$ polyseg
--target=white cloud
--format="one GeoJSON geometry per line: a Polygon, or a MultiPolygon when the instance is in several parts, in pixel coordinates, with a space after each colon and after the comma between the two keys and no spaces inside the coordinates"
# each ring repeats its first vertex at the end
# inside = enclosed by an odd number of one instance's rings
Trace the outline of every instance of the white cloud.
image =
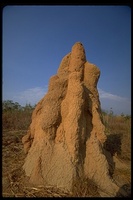
{"type": "Polygon", "coordinates": [[[27,104],[30,103],[32,105],[36,104],[36,102],[37,104],[39,100],[40,101],[46,93],[47,91],[47,86],[43,87],[45,88],[37,87],[28,89],[19,93],[13,97],[13,100],[18,102],[22,105],[25,105],[27,102],[27,104]]]}
{"type": "Polygon", "coordinates": [[[129,101],[129,99],[127,98],[112,94],[102,90],[103,89],[98,88],[99,95],[101,99],[104,98],[104,99],[108,99],[116,101],[129,101]]]}
{"type": "Polygon", "coordinates": [[[131,114],[131,100],[128,98],[123,97],[116,95],[112,94],[102,90],[103,89],[98,88],[99,96],[101,104],[102,109],[109,111],[111,107],[113,110],[114,114],[120,114],[122,113],[127,114],[131,114]]]}
{"type": "MultiPolygon", "coordinates": [[[[131,112],[131,100],[127,98],[112,94],[103,90],[99,88],[98,87],[99,96],[101,104],[102,109],[108,110],[109,112],[110,108],[112,108],[114,113],[118,114],[122,113],[122,112],[126,114],[130,114],[131,112]]],[[[46,85],[44,88],[40,87],[30,88],[24,91],[20,92],[13,96],[14,95],[9,95],[13,97],[11,98],[5,98],[8,99],[15,101],[13,102],[18,102],[20,105],[25,106],[25,105],[31,103],[29,104],[34,105],[36,104],[43,98],[47,91],[48,86],[46,85]]]]}

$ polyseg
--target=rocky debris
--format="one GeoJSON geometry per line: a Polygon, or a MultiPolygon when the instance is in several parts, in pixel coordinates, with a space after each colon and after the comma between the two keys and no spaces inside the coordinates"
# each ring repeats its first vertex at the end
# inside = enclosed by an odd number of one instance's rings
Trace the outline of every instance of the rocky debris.
{"type": "MultiPolygon", "coordinates": [[[[83,46],[79,41],[73,45],[71,52],[66,55],[62,60],[56,75],[50,78],[48,90],[47,94],[40,100],[35,109],[32,116],[32,122],[27,133],[23,138],[22,141],[24,145],[24,150],[27,155],[23,168],[27,176],[30,177],[30,182],[37,185],[55,186],[66,190],[71,191],[73,186],[73,183],[83,177],[87,177],[95,182],[99,189],[101,196],[114,197],[121,190],[113,181],[109,173],[109,165],[104,152],[103,145],[106,140],[105,127],[102,122],[100,102],[97,88],[97,84],[100,74],[99,68],[93,64],[89,63],[86,59],[85,51],[83,46]]],[[[126,196],[123,189],[121,193],[126,196]]]]}

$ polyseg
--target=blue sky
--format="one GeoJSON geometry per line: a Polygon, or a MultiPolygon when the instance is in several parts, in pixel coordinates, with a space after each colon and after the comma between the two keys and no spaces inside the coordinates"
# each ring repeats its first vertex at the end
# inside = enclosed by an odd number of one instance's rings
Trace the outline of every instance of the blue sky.
{"type": "Polygon", "coordinates": [[[83,44],[86,53],[86,57],[88,61],[95,64],[100,69],[101,73],[97,87],[99,92],[101,105],[102,109],[109,111],[111,107],[115,115],[116,114],[131,114],[131,8],[127,6],[61,6],[6,6],[3,10],[3,22],[2,53],[2,72],[3,84],[2,93],[3,100],[12,100],[21,104],[22,105],[29,103],[32,105],[36,104],[46,93],[49,80],[52,75],[55,75],[62,59],[66,54],[70,52],[74,43],[79,41],[83,44]]]}

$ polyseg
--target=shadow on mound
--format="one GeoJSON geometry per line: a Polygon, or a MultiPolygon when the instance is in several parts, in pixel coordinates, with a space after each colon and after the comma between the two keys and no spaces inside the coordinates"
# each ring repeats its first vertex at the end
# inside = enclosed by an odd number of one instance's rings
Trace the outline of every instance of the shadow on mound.
{"type": "Polygon", "coordinates": [[[104,144],[104,148],[111,153],[112,157],[113,156],[117,153],[117,155],[121,155],[121,147],[122,141],[121,143],[122,138],[122,134],[109,134],[111,135],[107,135],[107,139],[105,143],[104,144]]]}
{"type": "Polygon", "coordinates": [[[125,184],[121,187],[120,188],[117,194],[116,193],[116,197],[123,197],[123,198],[127,197],[131,197],[131,185],[129,184],[125,184]]]}
{"type": "Polygon", "coordinates": [[[122,135],[120,134],[109,134],[111,135],[107,135],[107,139],[106,142],[105,142],[103,147],[105,156],[106,156],[107,161],[109,165],[109,173],[111,177],[113,176],[115,168],[115,163],[113,159],[113,157],[115,154],[120,155],[121,155],[121,143],[122,135]]]}

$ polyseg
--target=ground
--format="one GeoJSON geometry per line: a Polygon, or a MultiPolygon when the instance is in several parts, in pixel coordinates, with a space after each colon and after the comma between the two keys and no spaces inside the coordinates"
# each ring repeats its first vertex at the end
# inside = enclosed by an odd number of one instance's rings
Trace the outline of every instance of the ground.
{"type": "MultiPolygon", "coordinates": [[[[3,131],[2,140],[2,196],[5,197],[98,197],[99,195],[97,188],[92,182],[89,185],[84,181],[80,184],[79,188],[75,188],[75,189],[72,194],[71,192],[67,193],[60,190],[56,188],[40,186],[38,187],[33,186],[28,183],[28,177],[26,177],[24,172],[22,168],[26,156],[24,153],[23,149],[22,138],[26,133],[26,131],[3,131]]],[[[129,193],[130,193],[131,181],[131,161],[129,160],[120,159],[119,157],[113,157],[116,162],[115,170],[113,176],[114,180],[129,193]]]]}

